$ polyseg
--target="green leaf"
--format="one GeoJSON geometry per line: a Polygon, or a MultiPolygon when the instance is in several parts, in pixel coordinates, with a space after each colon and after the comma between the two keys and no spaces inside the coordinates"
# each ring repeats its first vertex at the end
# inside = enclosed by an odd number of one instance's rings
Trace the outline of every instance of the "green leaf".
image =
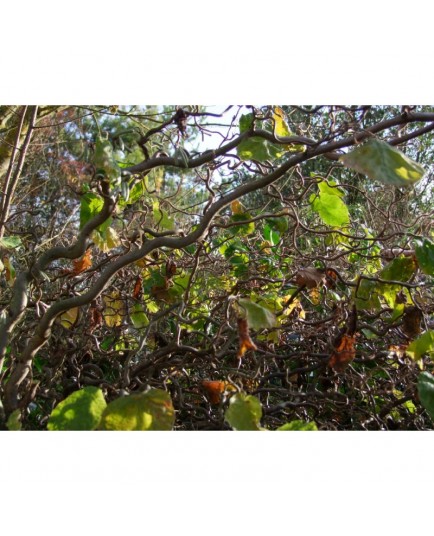
{"type": "Polygon", "coordinates": [[[260,424],[260,420],[262,416],[262,407],[260,402],[256,397],[242,393],[239,393],[231,397],[228,408],[225,413],[225,419],[234,430],[241,431],[257,431],[261,430],[260,424]]]}
{"type": "Polygon", "coordinates": [[[414,273],[417,267],[417,266],[413,258],[409,257],[401,256],[394,259],[381,271],[379,277],[382,279],[389,280],[408,281],[414,273]]]}
{"type": "Polygon", "coordinates": [[[326,225],[333,227],[342,227],[349,224],[350,219],[348,209],[346,205],[338,195],[324,192],[320,192],[318,196],[311,200],[313,210],[318,213],[320,217],[326,225]]]}
{"type": "Polygon", "coordinates": [[[300,420],[294,420],[279,427],[276,431],[317,431],[318,429],[315,422],[307,422],[300,420]]]}
{"type": "Polygon", "coordinates": [[[95,430],[99,423],[102,415],[106,407],[106,403],[101,389],[93,386],[88,386],[73,393],[57,405],[51,413],[47,426],[48,430],[54,431],[65,430],[73,431],[90,430],[95,430]]]}
{"type": "Polygon", "coordinates": [[[161,209],[158,200],[154,200],[153,205],[153,215],[155,224],[164,229],[169,230],[174,230],[175,226],[174,219],[170,218],[168,214],[165,210],[161,209]]]}
{"type": "Polygon", "coordinates": [[[416,339],[410,344],[406,350],[406,354],[407,354],[413,359],[417,361],[425,354],[428,353],[430,354],[434,352],[434,330],[429,330],[416,339]]]}
{"type": "Polygon", "coordinates": [[[21,416],[21,411],[20,409],[16,409],[10,414],[6,423],[6,425],[9,431],[19,431],[22,429],[21,416]]]}
{"type": "Polygon", "coordinates": [[[336,182],[332,180],[323,180],[318,183],[318,187],[321,194],[324,194],[335,195],[341,198],[344,197],[344,192],[338,188],[338,186],[336,182]]]}
{"type": "Polygon", "coordinates": [[[279,232],[280,233],[284,233],[288,230],[289,226],[288,218],[285,216],[281,216],[277,217],[269,218],[265,220],[268,225],[271,229],[279,232]]]}
{"type": "Polygon", "coordinates": [[[269,241],[272,246],[276,246],[279,242],[281,237],[279,232],[278,231],[273,229],[271,224],[267,223],[264,227],[263,234],[264,239],[268,241],[269,241]]]}
{"type": "MultiPolygon", "coordinates": [[[[270,159],[271,156],[268,150],[268,144],[265,139],[258,137],[252,137],[241,142],[237,147],[237,153],[240,158],[244,160],[252,160],[264,161],[270,159]]],[[[253,114],[245,114],[240,117],[239,125],[240,133],[244,133],[251,128],[253,121],[253,114]]]]}
{"type": "Polygon", "coordinates": [[[277,323],[275,315],[268,309],[257,304],[248,299],[241,298],[238,301],[239,304],[245,312],[247,320],[249,327],[256,330],[275,327],[277,323]]]}
{"type": "Polygon", "coordinates": [[[6,249],[15,249],[22,246],[22,242],[20,237],[18,236],[8,236],[10,237],[6,237],[0,238],[0,247],[2,247],[6,249]]]}
{"type": "Polygon", "coordinates": [[[416,258],[421,269],[426,275],[434,276],[434,244],[429,240],[425,238],[421,243],[420,241],[415,248],[415,252],[416,258]]]}
{"type": "Polygon", "coordinates": [[[135,328],[138,329],[145,327],[149,325],[149,320],[146,314],[145,313],[142,305],[138,303],[136,303],[133,307],[133,309],[131,315],[131,320],[135,328]]]}
{"type": "MultiPolygon", "coordinates": [[[[255,222],[250,222],[250,223],[233,227],[231,227],[230,231],[236,235],[247,236],[253,233],[255,229],[255,222]]],[[[231,222],[236,223],[240,223],[251,219],[251,215],[248,212],[240,214],[233,214],[231,217],[231,222]]]]}
{"type": "MultiPolygon", "coordinates": [[[[381,306],[380,296],[384,299],[388,306],[394,308],[396,305],[396,296],[403,288],[398,284],[393,284],[381,283],[374,281],[363,279],[360,284],[358,289],[356,303],[357,308],[371,310],[379,310],[381,306]]],[[[401,256],[396,258],[392,261],[382,270],[376,274],[380,279],[400,281],[406,282],[410,279],[417,267],[414,258],[401,256]]]]}
{"type": "Polygon", "coordinates": [[[349,153],[338,158],[345,166],[365,175],[372,179],[396,186],[408,186],[417,182],[423,177],[425,170],[417,163],[395,148],[383,141],[375,139],[370,139],[365,144],[358,147],[349,153]]]}
{"type": "Polygon", "coordinates": [[[104,412],[101,420],[100,429],[105,430],[113,430],[122,431],[138,430],[145,431],[158,430],[163,431],[172,429],[174,424],[175,418],[174,410],[170,396],[166,391],[158,389],[151,389],[144,393],[134,394],[124,397],[118,398],[109,404],[104,412]]]}
{"type": "Polygon", "coordinates": [[[422,372],[418,377],[418,392],[421,403],[428,413],[431,419],[434,421],[434,376],[428,372],[422,372]]]}
{"type": "Polygon", "coordinates": [[[100,212],[104,204],[104,200],[99,195],[89,192],[81,196],[80,205],[80,229],[82,229],[87,222],[100,212]]]}
{"type": "Polygon", "coordinates": [[[271,157],[267,147],[267,142],[265,139],[258,137],[253,137],[242,141],[237,147],[237,153],[239,157],[243,160],[250,160],[265,161],[270,159],[271,157]]]}

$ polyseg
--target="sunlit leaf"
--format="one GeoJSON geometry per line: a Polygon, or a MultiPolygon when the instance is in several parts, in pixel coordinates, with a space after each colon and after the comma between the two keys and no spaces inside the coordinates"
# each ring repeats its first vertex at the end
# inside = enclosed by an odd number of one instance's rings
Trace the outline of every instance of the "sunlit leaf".
{"type": "Polygon", "coordinates": [[[242,222],[247,221],[251,219],[251,215],[248,213],[236,213],[231,216],[231,222],[241,224],[230,228],[231,232],[235,233],[235,234],[243,236],[247,236],[251,234],[255,231],[255,222],[250,222],[243,225],[242,222]]]}
{"type": "Polygon", "coordinates": [[[415,252],[416,258],[421,269],[426,275],[434,276],[434,244],[426,238],[415,247],[415,252]]]}
{"type": "Polygon", "coordinates": [[[106,295],[103,299],[105,306],[104,310],[103,315],[105,322],[108,327],[113,327],[120,326],[122,323],[126,313],[125,308],[125,304],[124,300],[120,299],[120,293],[114,292],[110,295],[106,295]]]}
{"type": "Polygon", "coordinates": [[[426,410],[433,421],[434,421],[434,376],[428,372],[422,372],[418,377],[418,385],[417,383],[418,392],[421,403],[426,410]]]}
{"type": "Polygon", "coordinates": [[[402,152],[383,141],[372,138],[364,144],[357,147],[349,153],[340,157],[339,160],[347,167],[367,176],[372,179],[396,186],[409,186],[419,181],[424,176],[425,170],[419,164],[408,157],[402,152]]]}
{"type": "Polygon", "coordinates": [[[98,195],[91,192],[83,194],[80,200],[80,229],[93,217],[100,212],[103,206],[104,202],[103,198],[98,195]]]}
{"type": "Polygon", "coordinates": [[[242,393],[237,393],[231,397],[228,408],[225,413],[225,419],[234,430],[241,431],[257,431],[261,430],[260,424],[260,420],[262,416],[262,407],[260,402],[256,397],[242,393]]]}
{"type": "Polygon", "coordinates": [[[68,329],[70,329],[76,324],[78,317],[79,311],[79,307],[75,307],[66,311],[58,317],[60,322],[62,326],[68,329]]]}
{"type": "Polygon", "coordinates": [[[132,322],[135,328],[138,329],[145,327],[149,325],[149,320],[147,316],[144,311],[143,306],[138,303],[133,306],[132,312],[130,316],[132,322]]]}
{"type": "Polygon", "coordinates": [[[276,317],[270,310],[255,303],[248,299],[241,298],[237,301],[241,307],[245,312],[248,324],[251,329],[258,330],[268,328],[274,328],[277,324],[276,317]]]}
{"type": "Polygon", "coordinates": [[[73,430],[77,431],[84,430],[94,430],[98,425],[104,410],[107,406],[101,389],[93,386],[88,386],[73,393],[57,405],[51,413],[47,426],[48,430],[73,430]]]}
{"type": "Polygon", "coordinates": [[[402,256],[401,257],[397,257],[386,266],[380,273],[379,278],[387,280],[408,281],[414,273],[417,268],[417,264],[414,259],[415,258],[402,256]]]}
{"type": "MultiPolygon", "coordinates": [[[[398,284],[390,284],[364,279],[362,280],[357,291],[356,304],[359,309],[378,310],[381,308],[380,296],[390,307],[394,308],[396,304],[396,297],[403,288],[398,284]]],[[[406,257],[402,256],[396,258],[391,262],[382,270],[374,274],[378,278],[385,280],[406,282],[410,279],[417,267],[417,263],[413,257],[406,257]]]]}
{"type": "Polygon", "coordinates": [[[10,257],[4,257],[3,259],[3,263],[5,274],[5,278],[9,286],[13,286],[16,276],[16,272],[14,267],[12,263],[9,258],[10,257]]]}
{"type": "Polygon", "coordinates": [[[8,236],[10,237],[6,237],[0,238],[0,247],[2,247],[6,249],[14,249],[18,248],[23,245],[22,244],[21,238],[18,236],[8,236]]]}
{"type": "MultiPolygon", "coordinates": [[[[267,142],[265,139],[258,137],[252,137],[241,142],[237,147],[237,153],[240,158],[244,160],[253,160],[264,161],[270,159],[271,156],[267,148],[267,142]]],[[[253,121],[253,114],[245,114],[240,117],[239,128],[240,126],[240,134],[250,129],[253,121]]]]}
{"type": "Polygon", "coordinates": [[[112,249],[119,246],[121,242],[117,233],[116,230],[111,227],[108,227],[104,229],[99,228],[95,231],[93,231],[91,237],[94,243],[98,248],[101,252],[106,253],[112,249]]]}
{"type": "Polygon", "coordinates": [[[338,195],[320,192],[318,196],[312,199],[312,207],[314,211],[318,213],[318,214],[325,224],[335,228],[342,227],[349,224],[350,218],[347,206],[338,195]]]}
{"type": "Polygon", "coordinates": [[[170,395],[165,391],[158,389],[151,389],[144,393],[134,394],[116,399],[108,405],[103,414],[99,429],[104,430],[131,431],[136,430],[147,431],[156,430],[163,431],[172,429],[175,421],[175,414],[170,395]]]}
{"type": "MultiPolygon", "coordinates": [[[[293,134],[289,129],[285,119],[285,112],[279,107],[275,107],[273,113],[272,117],[274,121],[274,134],[279,138],[292,136],[293,134]]],[[[287,151],[297,152],[304,150],[304,145],[296,144],[289,144],[281,146],[287,151]]]]}
{"type": "Polygon", "coordinates": [[[431,354],[432,357],[434,357],[434,330],[429,330],[419,337],[412,342],[407,348],[406,353],[413,359],[417,361],[425,354],[431,354]]]}
{"type": "Polygon", "coordinates": [[[320,194],[325,194],[338,196],[338,197],[342,198],[344,197],[344,193],[339,187],[335,181],[331,180],[325,181],[327,180],[322,180],[317,184],[320,194]]]}
{"type": "Polygon", "coordinates": [[[300,420],[294,420],[283,425],[278,428],[277,427],[277,431],[317,431],[318,429],[315,422],[307,422],[300,420]]]}

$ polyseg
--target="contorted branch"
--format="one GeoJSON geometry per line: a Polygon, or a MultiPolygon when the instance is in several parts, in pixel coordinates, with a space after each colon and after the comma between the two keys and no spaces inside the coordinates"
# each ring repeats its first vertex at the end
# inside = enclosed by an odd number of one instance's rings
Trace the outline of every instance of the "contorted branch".
{"type": "Polygon", "coordinates": [[[102,210],[83,227],[75,243],[69,247],[54,247],[45,252],[35,263],[31,269],[18,275],[14,284],[11,303],[8,316],[4,322],[0,327],[0,371],[2,368],[10,334],[23,317],[28,303],[28,289],[30,282],[39,277],[49,264],[55,260],[62,258],[74,259],[79,257],[84,254],[90,234],[111,215],[115,207],[115,203],[114,199],[110,197],[107,184],[102,183],[102,191],[104,198],[104,202],[102,210]]]}
{"type": "MultiPolygon", "coordinates": [[[[19,391],[22,383],[30,372],[34,357],[40,348],[48,341],[54,321],[61,314],[70,309],[88,304],[100,295],[119,270],[146,256],[154,250],[164,247],[171,249],[182,249],[202,239],[206,234],[215,216],[233,201],[247,194],[263,188],[275,182],[296,165],[318,156],[353,145],[374,134],[398,125],[413,122],[430,122],[434,120],[434,114],[402,114],[390,120],[381,122],[367,130],[330,143],[324,143],[298,138],[276,138],[276,143],[300,143],[310,146],[308,150],[290,156],[286,161],[272,172],[259,178],[245,182],[217,200],[209,206],[195,230],[185,236],[157,236],[149,240],[145,240],[142,246],[123,254],[105,268],[91,289],[81,295],[56,302],[49,308],[41,319],[34,334],[22,354],[18,357],[5,388],[5,409],[8,414],[19,406],[19,391]]],[[[190,159],[187,163],[187,168],[193,168],[210,162],[234,149],[244,140],[253,136],[261,136],[262,131],[256,131],[252,128],[225,145],[213,151],[208,151],[196,158],[190,159]]],[[[60,257],[73,258],[79,252],[84,253],[85,240],[80,246],[76,243],[74,248],[54,248],[45,254],[34,267],[31,275],[37,275],[47,264],[60,257]]],[[[178,166],[176,159],[168,157],[156,157],[125,169],[128,173],[141,173],[162,165],[178,166]]],[[[107,218],[107,213],[101,217],[98,225],[107,218]]]]}

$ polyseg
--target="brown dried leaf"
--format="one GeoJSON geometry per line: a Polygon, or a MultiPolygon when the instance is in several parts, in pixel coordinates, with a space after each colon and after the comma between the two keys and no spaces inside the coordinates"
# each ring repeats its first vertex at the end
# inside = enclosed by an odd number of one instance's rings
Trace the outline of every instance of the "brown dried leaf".
{"type": "Polygon", "coordinates": [[[151,288],[150,292],[151,296],[152,296],[158,300],[167,301],[165,302],[170,301],[170,295],[168,291],[169,288],[171,283],[167,277],[164,278],[164,283],[161,285],[153,285],[151,288]]]}
{"type": "Polygon", "coordinates": [[[248,324],[247,319],[243,318],[238,318],[237,321],[238,328],[239,342],[240,343],[238,352],[237,357],[240,358],[249,350],[257,350],[257,347],[250,337],[248,324]]]}
{"type": "Polygon", "coordinates": [[[79,259],[77,259],[73,261],[73,275],[77,275],[83,272],[92,266],[92,254],[90,249],[85,252],[85,254],[79,259]]]}
{"type": "Polygon", "coordinates": [[[136,280],[133,292],[133,298],[136,299],[140,299],[140,298],[142,294],[142,280],[141,276],[138,276],[136,280]]]}
{"type": "Polygon", "coordinates": [[[329,367],[338,372],[342,372],[350,362],[354,359],[356,354],[355,345],[355,336],[344,334],[337,338],[334,345],[334,349],[328,363],[329,367]]]}
{"type": "Polygon", "coordinates": [[[175,262],[169,259],[166,263],[166,277],[169,279],[173,277],[176,274],[177,266],[175,262]]]}
{"type": "Polygon", "coordinates": [[[98,327],[103,324],[103,317],[101,312],[98,308],[94,307],[90,307],[90,314],[89,333],[91,333],[98,327]]]}
{"type": "Polygon", "coordinates": [[[304,269],[299,270],[295,276],[295,280],[296,284],[300,287],[304,286],[311,289],[319,286],[326,283],[326,277],[324,272],[312,267],[309,267],[304,269]]]}
{"type": "Polygon", "coordinates": [[[418,336],[421,332],[421,324],[423,317],[423,313],[418,307],[414,306],[410,306],[405,308],[403,319],[402,329],[404,333],[408,338],[412,339],[418,336]]]}
{"type": "Polygon", "coordinates": [[[217,405],[221,402],[222,396],[229,382],[221,381],[202,381],[201,384],[203,388],[204,388],[211,403],[212,404],[217,405]]]}

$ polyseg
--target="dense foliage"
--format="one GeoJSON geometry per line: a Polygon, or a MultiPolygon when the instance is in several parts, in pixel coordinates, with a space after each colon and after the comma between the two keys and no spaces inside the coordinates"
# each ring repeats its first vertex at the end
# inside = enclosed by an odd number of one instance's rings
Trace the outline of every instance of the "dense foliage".
{"type": "Polygon", "coordinates": [[[233,106],[227,108],[184,106],[0,106],[0,390],[2,427],[10,429],[239,430],[431,430],[434,416],[434,223],[434,108],[418,106],[233,106]]]}

